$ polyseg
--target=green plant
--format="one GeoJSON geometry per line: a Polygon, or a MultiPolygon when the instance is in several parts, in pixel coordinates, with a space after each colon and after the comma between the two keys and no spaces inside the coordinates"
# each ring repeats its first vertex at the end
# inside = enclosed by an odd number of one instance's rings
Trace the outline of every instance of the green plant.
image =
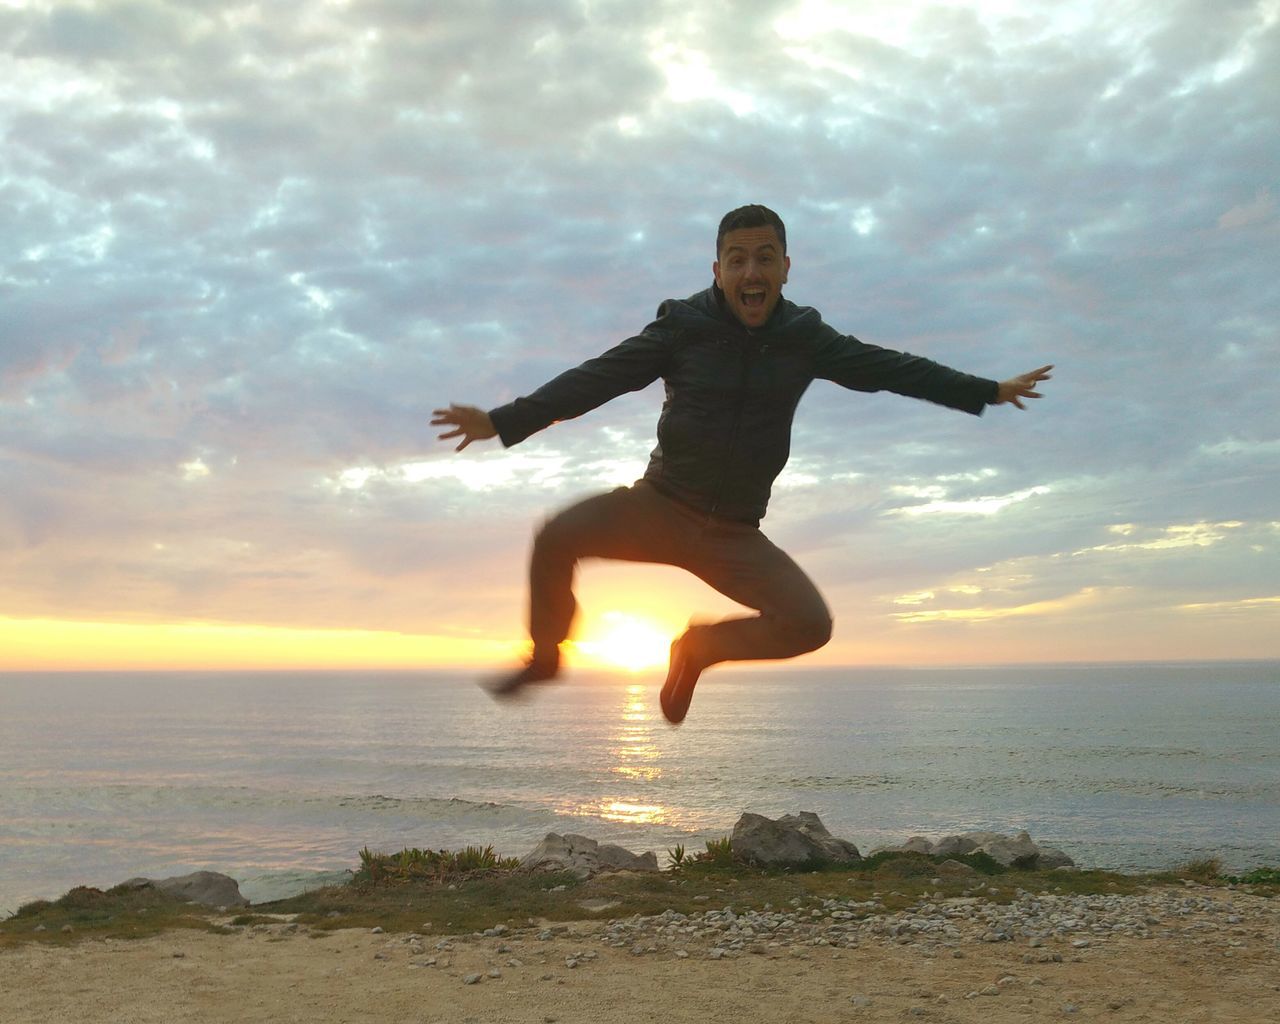
{"type": "Polygon", "coordinates": [[[498,857],[491,845],[484,847],[470,846],[460,851],[438,851],[407,848],[396,854],[373,853],[366,847],[360,851],[361,865],[353,881],[375,885],[420,879],[432,881],[439,881],[455,876],[464,876],[487,872],[512,872],[520,865],[518,859],[498,857]]]}
{"type": "Polygon", "coordinates": [[[728,836],[720,839],[706,841],[706,847],[705,852],[697,855],[696,860],[703,865],[719,869],[732,869],[737,865],[732,851],[731,840],[728,836]]]}
{"type": "Polygon", "coordinates": [[[1222,874],[1222,865],[1220,859],[1216,857],[1209,857],[1191,861],[1179,868],[1176,873],[1182,877],[1196,881],[1207,882],[1218,880],[1222,874]]]}
{"type": "Polygon", "coordinates": [[[357,873],[357,877],[365,876],[370,881],[376,884],[380,878],[384,855],[372,853],[367,845],[358,852],[361,860],[361,868],[357,873]]]}
{"type": "Polygon", "coordinates": [[[1242,876],[1225,876],[1226,881],[1233,884],[1264,885],[1280,885],[1280,868],[1258,868],[1242,876]]]}
{"type": "Polygon", "coordinates": [[[672,870],[679,870],[685,862],[685,849],[683,844],[677,844],[675,847],[667,851],[669,864],[672,870]]]}

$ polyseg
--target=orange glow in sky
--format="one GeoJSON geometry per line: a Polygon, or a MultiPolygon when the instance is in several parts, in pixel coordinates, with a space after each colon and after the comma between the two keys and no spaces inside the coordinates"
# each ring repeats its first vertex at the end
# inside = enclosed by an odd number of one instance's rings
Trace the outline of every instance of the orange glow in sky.
{"type": "Polygon", "coordinates": [[[507,664],[520,652],[517,644],[488,638],[465,638],[339,629],[303,629],[199,623],[131,624],[7,618],[0,617],[0,671],[162,669],[192,670],[281,669],[420,669],[454,665],[507,664]]]}
{"type": "MultiPolygon", "coordinates": [[[[510,638],[488,634],[471,637],[415,635],[386,631],[330,629],[300,629],[247,625],[199,623],[112,623],[0,617],[0,671],[316,669],[428,669],[452,666],[503,667],[519,659],[527,644],[514,629],[510,638]]],[[[565,645],[568,664],[638,673],[666,667],[671,639],[680,631],[643,616],[609,611],[585,616],[574,640],[565,645]]]]}

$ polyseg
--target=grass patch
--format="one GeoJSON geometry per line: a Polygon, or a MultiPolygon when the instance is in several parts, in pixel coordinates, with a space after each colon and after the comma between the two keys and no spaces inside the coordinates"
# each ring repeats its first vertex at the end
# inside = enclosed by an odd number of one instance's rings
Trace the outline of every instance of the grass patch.
{"type": "MultiPolygon", "coordinates": [[[[472,933],[501,925],[514,929],[542,923],[578,921],[595,917],[583,904],[588,901],[609,904],[608,918],[655,915],[670,909],[687,915],[731,905],[736,909],[815,909],[828,899],[856,900],[891,910],[907,908],[933,892],[937,865],[927,858],[910,855],[881,856],[869,865],[814,865],[807,869],[757,869],[734,860],[728,839],[708,841],[705,851],[691,855],[680,848],[669,852],[672,871],[657,873],[606,873],[584,881],[570,874],[529,874],[504,864],[462,872],[376,870],[359,873],[349,884],[317,890],[257,908],[266,912],[295,915],[298,922],[319,931],[356,927],[381,927],[390,932],[472,933]]],[[[940,885],[951,896],[980,884],[977,876],[940,885]]]]}
{"type": "Polygon", "coordinates": [[[56,901],[36,901],[22,906],[10,917],[0,922],[0,949],[32,941],[53,944],[67,944],[82,938],[143,938],[180,928],[219,932],[228,931],[209,920],[206,911],[150,887],[140,888],[121,885],[105,891],[88,887],[76,887],[56,901]]]}
{"type": "MultiPolygon", "coordinates": [[[[347,884],[331,886],[255,907],[230,919],[235,928],[280,923],[273,915],[290,914],[317,939],[338,929],[382,927],[388,932],[460,935],[504,925],[513,930],[549,923],[660,914],[668,909],[689,915],[730,906],[739,911],[769,909],[813,914],[829,899],[861,904],[862,916],[904,910],[941,897],[975,896],[998,903],[1012,903],[1020,892],[1071,895],[1126,895],[1190,880],[1215,885],[1238,884],[1264,896],[1280,895],[1280,870],[1263,867],[1243,876],[1223,878],[1217,860],[1199,861],[1169,873],[1129,875],[1100,871],[1035,871],[1004,867],[982,853],[946,858],[887,851],[851,865],[813,865],[803,869],[759,869],[736,861],[726,839],[709,841],[702,852],[671,857],[671,872],[607,873],[586,881],[568,873],[530,874],[519,869],[516,862],[495,857],[489,847],[456,852],[407,850],[393,856],[363,851],[361,868],[347,884]],[[974,873],[956,876],[940,873],[940,862],[949,859],[967,864],[974,873]],[[589,901],[610,906],[599,916],[583,905],[589,901]]],[[[228,932],[211,921],[213,911],[187,904],[151,888],[118,887],[105,891],[77,887],[58,900],[30,903],[0,924],[0,949],[31,941],[65,944],[87,937],[141,938],[180,928],[228,932]]]]}
{"type": "Polygon", "coordinates": [[[571,874],[529,874],[513,870],[487,870],[442,877],[404,877],[375,881],[354,879],[348,884],[319,889],[258,907],[268,912],[298,915],[295,921],[319,930],[379,926],[390,932],[464,933],[483,930],[501,924],[513,927],[526,925],[529,919],[572,920],[590,916],[576,904],[575,895],[587,895],[587,885],[571,874]]]}
{"type": "Polygon", "coordinates": [[[1175,872],[1178,877],[1208,884],[1222,879],[1222,865],[1220,859],[1213,857],[1190,861],[1175,872]]]}
{"type": "Polygon", "coordinates": [[[253,913],[246,913],[237,915],[229,922],[232,927],[244,927],[262,924],[263,925],[277,925],[282,922],[276,917],[253,913]]]}
{"type": "Polygon", "coordinates": [[[1280,895],[1280,869],[1272,867],[1260,867],[1242,875],[1223,874],[1221,862],[1218,858],[1212,857],[1192,861],[1173,869],[1148,877],[1167,884],[1189,881],[1208,886],[1245,886],[1254,894],[1270,898],[1280,895]]]}

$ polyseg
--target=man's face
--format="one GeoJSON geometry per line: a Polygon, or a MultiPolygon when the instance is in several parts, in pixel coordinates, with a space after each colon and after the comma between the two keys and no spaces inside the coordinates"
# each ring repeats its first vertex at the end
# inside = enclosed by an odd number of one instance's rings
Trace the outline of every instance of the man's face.
{"type": "Polygon", "coordinates": [[[783,254],[783,248],[775,228],[771,226],[741,228],[726,233],[713,269],[716,283],[724,293],[730,310],[748,328],[760,327],[769,319],[781,296],[782,285],[786,283],[791,260],[783,254]]]}

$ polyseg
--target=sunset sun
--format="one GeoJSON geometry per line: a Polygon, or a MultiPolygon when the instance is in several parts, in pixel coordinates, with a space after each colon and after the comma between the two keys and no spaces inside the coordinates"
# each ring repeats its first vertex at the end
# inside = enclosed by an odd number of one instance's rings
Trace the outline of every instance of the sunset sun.
{"type": "Polygon", "coordinates": [[[594,661],[615,668],[635,672],[666,666],[672,636],[652,621],[621,612],[606,612],[601,615],[582,639],[576,642],[575,646],[594,661]]]}

